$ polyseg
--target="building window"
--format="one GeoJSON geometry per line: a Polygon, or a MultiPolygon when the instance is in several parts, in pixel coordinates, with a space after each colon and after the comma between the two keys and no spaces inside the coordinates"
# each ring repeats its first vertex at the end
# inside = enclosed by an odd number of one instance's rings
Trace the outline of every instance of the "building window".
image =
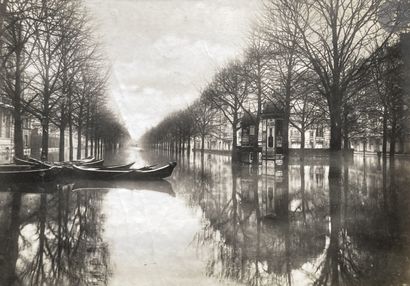
{"type": "Polygon", "coordinates": [[[24,143],[25,147],[28,147],[28,135],[24,135],[24,143]]]}
{"type": "Polygon", "coordinates": [[[253,126],[250,126],[249,130],[249,134],[250,136],[254,136],[255,134],[255,126],[251,125],[253,126]]]}
{"type": "Polygon", "coordinates": [[[316,132],[316,137],[324,137],[324,134],[323,127],[317,127],[316,132]]]}
{"type": "Polygon", "coordinates": [[[6,131],[6,138],[10,138],[11,136],[11,117],[12,116],[8,115],[6,117],[6,125],[5,123],[6,131]]]}

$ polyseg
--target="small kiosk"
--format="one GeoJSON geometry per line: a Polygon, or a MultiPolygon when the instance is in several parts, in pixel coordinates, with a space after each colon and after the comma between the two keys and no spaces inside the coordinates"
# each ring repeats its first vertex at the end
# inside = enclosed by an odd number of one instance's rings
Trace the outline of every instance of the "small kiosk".
{"type": "Polygon", "coordinates": [[[265,103],[263,109],[261,116],[262,134],[262,159],[267,160],[274,160],[282,156],[283,152],[283,125],[284,111],[272,103],[265,103]]]}

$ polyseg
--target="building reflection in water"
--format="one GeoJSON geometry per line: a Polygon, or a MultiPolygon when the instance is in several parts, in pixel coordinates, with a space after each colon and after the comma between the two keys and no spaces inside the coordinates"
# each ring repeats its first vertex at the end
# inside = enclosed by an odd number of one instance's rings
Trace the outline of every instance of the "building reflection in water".
{"type": "Polygon", "coordinates": [[[308,159],[276,165],[273,161],[258,167],[245,165],[231,167],[230,160],[223,156],[205,154],[204,159],[192,159],[177,170],[173,183],[178,193],[186,197],[193,208],[200,208],[203,213],[203,228],[195,237],[199,253],[207,260],[206,274],[217,278],[238,281],[250,285],[389,285],[403,284],[410,281],[408,240],[409,236],[408,211],[409,196],[405,191],[407,180],[403,174],[409,171],[399,163],[378,163],[371,158],[343,158],[339,155],[321,159],[308,159]]]}
{"type": "MultiPolygon", "coordinates": [[[[227,281],[249,285],[401,285],[410,282],[409,253],[409,218],[408,168],[406,161],[358,157],[342,158],[339,154],[328,158],[296,160],[288,162],[270,162],[257,166],[244,165],[232,166],[228,156],[191,154],[177,158],[179,163],[170,181],[142,183],[140,189],[164,192],[181,199],[201,217],[201,225],[191,244],[197,252],[198,258],[205,261],[205,273],[223,284],[227,281]]],[[[105,217],[103,203],[108,188],[116,187],[109,183],[79,181],[69,184],[1,185],[0,197],[0,285],[108,285],[113,271],[110,259],[110,246],[104,240],[105,217]]],[[[146,152],[142,154],[145,163],[158,162],[171,159],[168,155],[146,152]]],[[[124,189],[135,189],[129,182],[115,182],[124,189]]]]}

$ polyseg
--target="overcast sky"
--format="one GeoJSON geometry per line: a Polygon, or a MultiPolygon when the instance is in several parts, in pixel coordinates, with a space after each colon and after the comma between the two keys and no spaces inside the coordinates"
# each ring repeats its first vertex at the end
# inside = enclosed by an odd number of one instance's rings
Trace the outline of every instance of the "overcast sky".
{"type": "Polygon", "coordinates": [[[97,30],[101,35],[100,39],[111,63],[111,76],[110,89],[118,109],[126,123],[132,136],[136,139],[171,112],[185,107],[199,96],[199,90],[210,81],[217,67],[225,63],[230,59],[239,56],[246,45],[247,36],[255,20],[261,0],[86,0],[92,17],[96,24],[97,30]]]}

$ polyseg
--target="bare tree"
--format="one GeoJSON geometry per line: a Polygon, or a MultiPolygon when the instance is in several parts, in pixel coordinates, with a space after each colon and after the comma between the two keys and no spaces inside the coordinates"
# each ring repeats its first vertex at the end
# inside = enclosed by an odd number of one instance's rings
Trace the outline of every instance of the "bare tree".
{"type": "Polygon", "coordinates": [[[81,141],[83,133],[84,126],[87,121],[87,108],[90,101],[93,101],[93,97],[103,96],[106,86],[106,78],[101,77],[96,69],[88,65],[82,69],[79,75],[79,83],[74,94],[75,94],[76,110],[77,140],[77,159],[81,159],[81,154],[82,146],[81,141]]]}
{"type": "Polygon", "coordinates": [[[196,133],[200,136],[201,140],[201,153],[204,154],[205,142],[205,137],[209,135],[214,131],[215,127],[215,123],[214,119],[217,111],[211,102],[207,98],[207,92],[210,92],[206,90],[202,93],[202,98],[196,101],[193,105],[193,112],[195,116],[195,129],[196,133]]]}
{"type": "Polygon", "coordinates": [[[60,48],[64,43],[64,37],[63,37],[60,23],[64,21],[63,13],[66,9],[67,1],[48,1],[42,0],[40,9],[36,17],[44,19],[36,28],[35,35],[36,33],[35,50],[32,57],[31,65],[35,68],[37,74],[32,86],[33,91],[28,101],[33,104],[28,105],[32,114],[38,118],[41,122],[42,128],[42,147],[41,158],[46,161],[48,154],[49,126],[52,119],[52,114],[55,113],[59,103],[63,96],[61,92],[61,77],[63,69],[62,62],[60,59],[60,48]]]}
{"type": "Polygon", "coordinates": [[[238,159],[237,146],[237,131],[239,128],[240,113],[244,102],[248,94],[249,88],[249,79],[244,70],[244,65],[238,61],[233,61],[220,71],[216,75],[212,83],[208,86],[207,99],[211,102],[219,109],[230,123],[232,127],[232,158],[234,161],[238,159]]]}
{"type": "Polygon", "coordinates": [[[251,104],[250,108],[242,107],[247,114],[249,115],[253,122],[255,127],[255,132],[254,141],[252,142],[254,163],[258,163],[258,152],[259,144],[258,140],[259,136],[259,128],[262,111],[262,106],[267,97],[270,93],[271,87],[271,63],[274,56],[272,54],[271,43],[265,39],[263,30],[259,27],[253,30],[251,36],[249,46],[245,52],[245,60],[244,64],[246,68],[244,71],[249,78],[249,90],[247,102],[251,104]]]}
{"type": "MultiPolygon", "coordinates": [[[[72,125],[73,103],[76,101],[72,99],[77,81],[78,75],[93,53],[93,48],[89,46],[93,44],[91,34],[87,26],[87,22],[86,15],[81,6],[77,1],[73,1],[63,13],[63,19],[59,23],[61,31],[61,35],[63,43],[59,46],[60,59],[62,69],[60,81],[62,100],[59,101],[56,111],[54,121],[60,131],[59,154],[59,160],[64,162],[65,138],[65,131],[68,125],[71,127],[70,130],[72,131],[72,125]]],[[[70,144],[70,160],[73,160],[73,144],[70,144]]],[[[70,142],[72,143],[72,132],[70,133],[70,142]]]]}
{"type": "Polygon", "coordinates": [[[34,20],[31,16],[35,11],[36,0],[28,1],[6,1],[3,8],[5,12],[2,24],[3,26],[3,33],[1,43],[2,55],[0,79],[2,90],[2,95],[8,98],[13,108],[14,130],[14,155],[21,158],[24,154],[24,150],[22,130],[22,117],[24,109],[23,103],[24,93],[30,86],[32,76],[27,71],[34,48],[33,37],[36,25],[40,19],[34,20]]]}
{"type": "MultiPolygon", "coordinates": [[[[270,43],[272,59],[271,69],[272,77],[270,96],[266,98],[280,109],[282,109],[284,114],[282,130],[283,136],[282,142],[283,152],[287,155],[289,147],[288,139],[291,109],[291,103],[294,98],[294,87],[299,80],[298,76],[304,73],[300,71],[306,68],[303,66],[301,56],[298,49],[300,38],[300,33],[303,32],[303,28],[299,29],[294,22],[298,22],[298,15],[293,15],[289,11],[289,5],[291,0],[270,0],[265,3],[266,14],[263,19],[264,23],[262,25],[266,39],[270,43]]],[[[297,10],[301,4],[297,1],[292,1],[292,8],[297,10]]]]}
{"type": "Polygon", "coordinates": [[[378,21],[378,16],[383,0],[315,0],[309,1],[279,0],[287,7],[286,12],[291,15],[290,19],[298,32],[297,48],[305,60],[306,66],[316,72],[320,80],[319,91],[328,104],[330,116],[330,127],[331,131],[330,150],[341,150],[342,142],[342,119],[343,103],[349,86],[362,76],[363,68],[370,60],[374,46],[378,39],[382,39],[383,44],[388,38],[378,21]]]}
{"type": "Polygon", "coordinates": [[[323,112],[323,108],[320,107],[320,98],[316,91],[315,80],[316,82],[315,76],[304,71],[304,75],[302,76],[303,80],[299,81],[295,87],[295,93],[293,101],[292,99],[291,109],[290,124],[294,127],[300,132],[301,138],[301,149],[303,150],[305,147],[305,134],[307,130],[313,127],[318,124],[323,124],[327,114],[323,112]]]}

